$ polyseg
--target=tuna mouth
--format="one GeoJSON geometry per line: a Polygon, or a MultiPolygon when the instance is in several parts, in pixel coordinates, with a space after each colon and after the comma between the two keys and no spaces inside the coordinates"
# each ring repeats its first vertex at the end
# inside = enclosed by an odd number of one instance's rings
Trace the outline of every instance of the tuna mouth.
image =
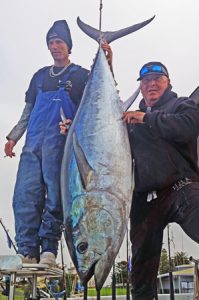
{"type": "Polygon", "coordinates": [[[103,271],[102,270],[102,263],[99,261],[98,261],[94,263],[87,272],[80,272],[79,275],[81,282],[83,286],[87,286],[86,285],[93,275],[94,275],[95,280],[95,284],[96,290],[98,290],[99,291],[102,287],[105,281],[107,276],[107,272],[103,271]]]}
{"type": "MultiPolygon", "coordinates": [[[[102,265],[100,263],[101,259],[103,262],[104,254],[95,252],[93,257],[88,266],[87,263],[83,264],[81,264],[81,268],[79,265],[79,270],[78,274],[80,279],[83,286],[86,286],[87,282],[90,280],[93,275],[96,276],[96,269],[98,269],[98,265],[102,265]]],[[[99,277],[98,274],[97,277],[99,277]]],[[[101,283],[101,278],[100,281],[101,283]]]]}
{"type": "Polygon", "coordinates": [[[108,255],[108,253],[105,253],[101,258],[100,260],[96,262],[95,267],[94,273],[95,281],[96,290],[99,291],[102,287],[107,278],[110,271],[112,267],[114,260],[114,255],[108,255]]]}
{"type": "Polygon", "coordinates": [[[109,252],[106,252],[103,254],[96,260],[93,263],[90,267],[90,268],[84,271],[82,267],[81,272],[80,270],[79,275],[81,282],[83,286],[86,286],[87,283],[91,278],[94,274],[95,283],[95,287],[98,292],[103,286],[104,282],[105,282],[112,267],[115,257],[113,251],[109,252]]]}
{"type": "Polygon", "coordinates": [[[83,286],[86,286],[87,283],[91,278],[94,274],[95,272],[95,268],[96,262],[89,268],[90,269],[86,271],[88,272],[81,271],[79,274],[80,279],[83,286]]]}

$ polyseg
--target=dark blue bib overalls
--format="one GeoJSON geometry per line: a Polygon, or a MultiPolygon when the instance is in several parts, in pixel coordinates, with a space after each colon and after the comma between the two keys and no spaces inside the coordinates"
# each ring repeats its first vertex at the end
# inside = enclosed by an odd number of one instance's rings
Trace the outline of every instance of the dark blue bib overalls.
{"type": "MultiPolygon", "coordinates": [[[[41,245],[42,252],[47,251],[57,254],[58,242],[61,236],[62,212],[60,194],[60,174],[61,164],[66,137],[60,134],[59,122],[61,121],[60,114],[60,107],[62,107],[67,117],[72,120],[76,114],[77,106],[72,101],[68,92],[62,87],[55,91],[42,92],[43,76],[40,76],[38,84],[38,92],[35,105],[31,114],[27,131],[26,141],[21,155],[15,188],[13,202],[13,206],[15,217],[16,240],[19,254],[28,255],[38,258],[41,245]]],[[[72,66],[64,77],[63,82],[66,82],[72,72],[77,70],[78,66],[72,66]]]]}

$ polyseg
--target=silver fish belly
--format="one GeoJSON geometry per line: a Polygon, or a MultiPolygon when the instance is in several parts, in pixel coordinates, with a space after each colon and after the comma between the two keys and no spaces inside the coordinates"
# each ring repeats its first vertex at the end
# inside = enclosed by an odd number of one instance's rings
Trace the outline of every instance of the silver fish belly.
{"type": "Polygon", "coordinates": [[[71,257],[83,284],[84,284],[94,275],[97,290],[101,288],[107,277],[124,238],[128,220],[132,196],[133,185],[132,172],[132,162],[127,130],[126,125],[121,121],[123,111],[121,102],[103,50],[99,48],[89,79],[87,83],[79,109],[69,131],[65,147],[61,172],[61,190],[64,215],[65,235],[66,240],[71,257]]]}

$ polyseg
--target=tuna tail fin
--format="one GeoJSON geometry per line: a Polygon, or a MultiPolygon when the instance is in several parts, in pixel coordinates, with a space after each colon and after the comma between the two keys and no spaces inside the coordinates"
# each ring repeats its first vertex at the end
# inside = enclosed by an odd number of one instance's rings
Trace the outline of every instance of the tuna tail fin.
{"type": "Polygon", "coordinates": [[[123,104],[123,111],[126,112],[133,103],[134,103],[136,99],[139,94],[140,90],[140,85],[136,90],[123,104]]]}
{"type": "Polygon", "coordinates": [[[106,40],[107,43],[111,43],[113,41],[138,30],[150,23],[155,17],[155,14],[153,17],[145,21],[120,30],[114,31],[113,32],[109,31],[103,32],[90,26],[85,23],[81,21],[79,17],[77,19],[77,23],[81,30],[89,36],[98,42],[100,42],[100,40],[106,40]]]}
{"type": "Polygon", "coordinates": [[[76,135],[74,131],[73,136],[73,142],[74,152],[78,169],[80,174],[82,185],[84,189],[88,189],[87,188],[92,178],[93,172],[94,174],[92,167],[90,166],[88,161],[79,143],[76,135]]]}

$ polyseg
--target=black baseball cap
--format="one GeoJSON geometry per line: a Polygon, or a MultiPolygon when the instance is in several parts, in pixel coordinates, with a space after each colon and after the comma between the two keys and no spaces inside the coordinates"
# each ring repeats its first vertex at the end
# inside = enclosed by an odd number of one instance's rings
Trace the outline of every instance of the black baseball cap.
{"type": "Polygon", "coordinates": [[[167,76],[169,79],[169,74],[167,69],[164,64],[163,64],[160,62],[149,62],[145,64],[144,64],[140,70],[139,73],[139,78],[136,80],[138,81],[142,79],[144,77],[153,74],[157,74],[167,76]]]}

